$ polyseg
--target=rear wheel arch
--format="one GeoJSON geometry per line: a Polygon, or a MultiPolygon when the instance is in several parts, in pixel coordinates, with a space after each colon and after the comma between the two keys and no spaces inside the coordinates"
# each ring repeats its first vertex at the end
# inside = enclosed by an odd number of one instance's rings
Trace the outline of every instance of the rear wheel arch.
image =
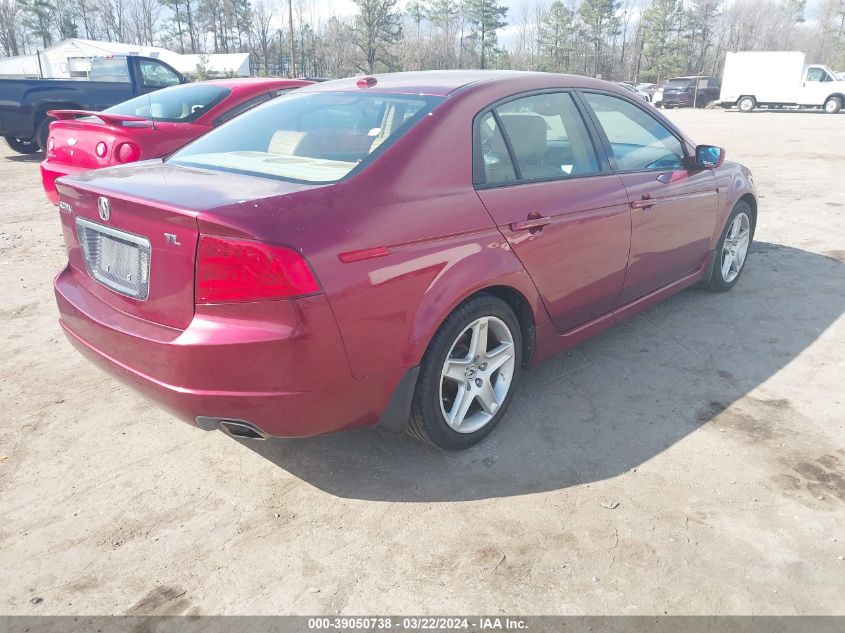
{"type": "Polygon", "coordinates": [[[419,316],[420,312],[411,329],[412,346],[416,340],[414,355],[414,365],[419,364],[435,336],[449,316],[470,300],[481,295],[490,295],[503,300],[514,312],[518,318],[521,330],[523,346],[523,365],[528,364],[534,352],[535,324],[548,319],[540,296],[526,272],[522,271],[525,279],[515,278],[524,283],[515,283],[513,278],[506,280],[493,280],[468,289],[450,302],[448,307],[440,312],[437,319],[425,325],[419,316]]]}
{"type": "Polygon", "coordinates": [[[495,285],[487,287],[474,293],[468,299],[481,294],[489,294],[499,298],[509,305],[516,315],[520,325],[522,344],[522,361],[524,366],[529,364],[534,352],[535,338],[536,333],[534,313],[528,300],[523,293],[510,286],[495,285]]]}

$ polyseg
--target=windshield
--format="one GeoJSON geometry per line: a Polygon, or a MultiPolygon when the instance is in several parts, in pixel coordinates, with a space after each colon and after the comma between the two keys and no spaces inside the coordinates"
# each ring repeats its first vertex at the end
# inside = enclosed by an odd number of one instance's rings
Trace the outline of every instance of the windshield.
{"type": "Polygon", "coordinates": [[[294,93],[275,99],[215,129],[173,155],[168,162],[183,165],[307,183],[328,183],[340,180],[398,138],[443,100],[438,97],[373,93],[363,94],[345,92],[321,93],[294,93]]]}
{"type": "Polygon", "coordinates": [[[665,87],[668,88],[678,88],[683,89],[689,87],[693,81],[690,79],[673,79],[666,82],[665,87]]]}
{"type": "Polygon", "coordinates": [[[211,107],[217,104],[229,94],[231,90],[218,86],[198,83],[176,86],[160,90],[128,100],[105,110],[106,113],[138,116],[158,121],[171,122],[190,122],[195,120],[211,107]]]}

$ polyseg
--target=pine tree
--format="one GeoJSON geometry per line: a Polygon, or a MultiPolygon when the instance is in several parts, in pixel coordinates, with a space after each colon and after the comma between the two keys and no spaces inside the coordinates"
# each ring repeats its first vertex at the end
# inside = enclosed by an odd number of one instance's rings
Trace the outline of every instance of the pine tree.
{"type": "Polygon", "coordinates": [[[602,60],[603,46],[609,37],[619,33],[620,21],[617,15],[621,3],[617,0],[584,0],[579,10],[580,16],[584,23],[586,35],[593,44],[594,61],[593,70],[594,74],[600,75],[605,65],[602,60]]]}
{"type": "Polygon", "coordinates": [[[576,29],[574,12],[564,5],[561,0],[555,0],[544,14],[539,25],[540,50],[543,57],[544,70],[559,72],[571,69],[571,54],[574,48],[574,40],[576,29]]]}
{"type": "Polygon", "coordinates": [[[682,0],[654,0],[650,7],[644,12],[642,20],[644,34],[643,39],[643,55],[650,64],[651,71],[659,79],[663,79],[684,71],[683,51],[684,41],[679,37],[684,16],[682,0]]]}
{"type": "Polygon", "coordinates": [[[401,38],[401,15],[396,8],[397,0],[353,0],[358,8],[358,14],[354,17],[353,34],[353,42],[362,55],[362,60],[358,64],[359,68],[366,73],[374,73],[377,63],[382,63],[390,70],[394,64],[390,47],[401,38]]]}
{"type": "Polygon", "coordinates": [[[467,0],[465,7],[468,21],[472,28],[472,36],[478,43],[480,54],[480,69],[486,69],[486,63],[497,43],[497,30],[507,25],[505,18],[509,9],[499,3],[499,0],[467,0]]]}
{"type": "Polygon", "coordinates": [[[51,27],[54,20],[56,11],[53,3],[49,0],[22,0],[21,4],[23,11],[23,25],[32,35],[40,39],[44,48],[53,44],[52,29],[51,27]]]}

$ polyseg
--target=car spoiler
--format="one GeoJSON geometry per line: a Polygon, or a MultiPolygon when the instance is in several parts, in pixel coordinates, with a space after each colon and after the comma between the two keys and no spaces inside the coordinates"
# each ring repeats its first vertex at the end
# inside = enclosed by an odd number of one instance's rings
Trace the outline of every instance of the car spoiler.
{"type": "Polygon", "coordinates": [[[94,111],[78,110],[49,110],[46,115],[57,120],[73,120],[81,116],[88,116],[98,118],[106,124],[123,126],[128,124],[132,127],[154,127],[154,122],[143,117],[133,115],[113,114],[94,111]]]}

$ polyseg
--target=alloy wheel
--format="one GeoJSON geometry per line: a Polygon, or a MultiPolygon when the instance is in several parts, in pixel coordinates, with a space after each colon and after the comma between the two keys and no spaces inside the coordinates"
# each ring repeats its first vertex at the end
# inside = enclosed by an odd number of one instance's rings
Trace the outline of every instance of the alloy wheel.
{"type": "Polygon", "coordinates": [[[505,322],[493,315],[476,319],[465,328],[453,342],[442,368],[439,393],[441,412],[448,426],[457,433],[472,433],[484,427],[492,420],[506,398],[511,388],[515,366],[515,354],[513,334],[505,322]]]}
{"type": "Polygon", "coordinates": [[[721,269],[722,279],[727,283],[731,283],[739,274],[744,264],[750,243],[751,225],[749,216],[745,212],[740,212],[733,219],[724,240],[721,255],[721,269]]]}

